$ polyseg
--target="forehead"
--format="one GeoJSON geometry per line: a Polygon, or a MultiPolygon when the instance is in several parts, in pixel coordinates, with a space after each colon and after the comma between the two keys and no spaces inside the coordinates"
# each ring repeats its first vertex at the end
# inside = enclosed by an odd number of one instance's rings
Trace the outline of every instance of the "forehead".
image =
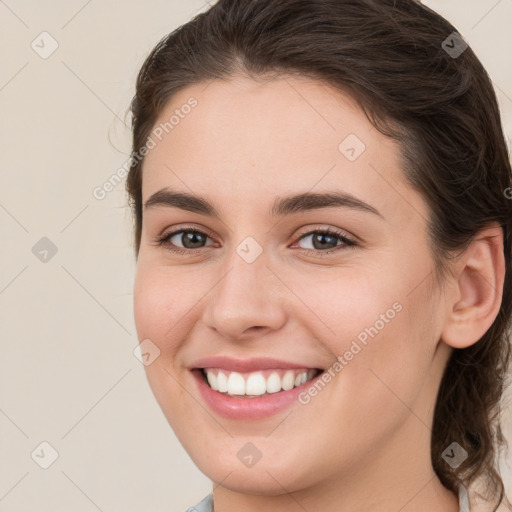
{"type": "Polygon", "coordinates": [[[397,199],[397,190],[404,187],[400,152],[397,144],[376,130],[350,96],[322,82],[302,77],[284,76],[273,80],[257,81],[244,77],[193,84],[177,93],[162,111],[153,129],[153,134],[160,126],[159,137],[151,135],[156,145],[145,158],[143,177],[143,200],[159,189],[168,187],[211,197],[216,196],[221,204],[239,197],[271,200],[275,195],[315,189],[323,191],[335,187],[381,205],[397,199]]]}

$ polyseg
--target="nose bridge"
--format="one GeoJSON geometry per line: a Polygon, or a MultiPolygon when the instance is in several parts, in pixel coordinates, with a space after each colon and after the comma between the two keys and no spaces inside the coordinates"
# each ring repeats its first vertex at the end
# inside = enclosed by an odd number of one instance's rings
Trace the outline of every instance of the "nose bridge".
{"type": "Polygon", "coordinates": [[[252,237],[247,237],[240,242],[226,259],[220,280],[212,290],[207,309],[205,313],[206,323],[227,337],[236,338],[241,337],[246,330],[255,327],[263,328],[278,328],[283,319],[283,311],[278,302],[275,288],[278,282],[267,267],[269,261],[268,254],[258,242],[252,237]]]}

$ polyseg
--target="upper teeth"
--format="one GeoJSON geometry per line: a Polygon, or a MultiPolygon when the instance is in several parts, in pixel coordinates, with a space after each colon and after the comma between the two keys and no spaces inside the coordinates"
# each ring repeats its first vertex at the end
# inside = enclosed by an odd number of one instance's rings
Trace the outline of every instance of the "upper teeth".
{"type": "Polygon", "coordinates": [[[316,374],[316,370],[312,369],[259,371],[247,373],[231,372],[225,370],[204,368],[209,385],[212,389],[221,392],[226,392],[231,395],[245,395],[258,396],[268,393],[274,393],[284,390],[289,390],[304,383],[313,378],[316,374]]]}

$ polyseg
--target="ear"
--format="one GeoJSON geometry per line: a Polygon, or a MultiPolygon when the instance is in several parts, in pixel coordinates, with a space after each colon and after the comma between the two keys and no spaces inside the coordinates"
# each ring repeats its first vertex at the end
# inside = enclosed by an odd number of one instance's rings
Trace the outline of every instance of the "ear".
{"type": "Polygon", "coordinates": [[[487,332],[497,316],[501,306],[505,271],[505,266],[503,246],[503,229],[495,222],[489,227],[480,231],[457,261],[452,286],[447,288],[446,303],[446,314],[441,338],[445,343],[454,348],[465,348],[474,344],[487,332]]]}

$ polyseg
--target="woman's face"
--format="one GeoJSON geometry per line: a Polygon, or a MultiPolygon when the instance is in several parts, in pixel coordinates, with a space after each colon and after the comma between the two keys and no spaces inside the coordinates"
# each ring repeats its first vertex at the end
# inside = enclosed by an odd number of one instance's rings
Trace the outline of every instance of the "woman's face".
{"type": "Polygon", "coordinates": [[[139,338],[149,351],[146,372],[152,389],[168,421],[188,453],[203,472],[224,487],[243,492],[277,494],[299,490],[345,478],[395,478],[398,472],[407,475],[419,458],[430,457],[430,425],[437,387],[450,350],[440,339],[442,328],[442,298],[436,285],[426,235],[427,206],[419,194],[405,185],[398,145],[377,131],[350,97],[319,82],[290,76],[261,83],[242,77],[193,85],[173,97],[155,124],[143,170],[143,228],[135,284],[135,318],[139,338]],[[207,371],[213,388],[205,382],[207,371]]]}

